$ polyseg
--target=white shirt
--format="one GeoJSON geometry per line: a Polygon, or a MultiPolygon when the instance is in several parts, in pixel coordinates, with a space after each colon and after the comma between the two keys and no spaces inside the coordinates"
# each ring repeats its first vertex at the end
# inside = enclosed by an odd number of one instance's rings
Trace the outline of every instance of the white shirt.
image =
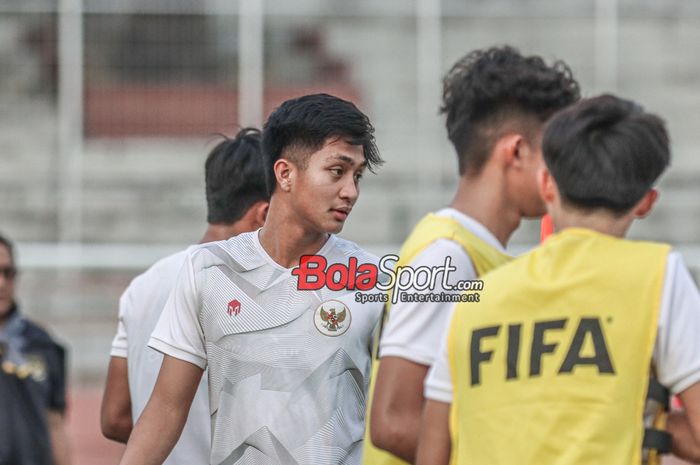
{"type": "MultiPolygon", "coordinates": [[[[372,334],[376,330],[382,310],[381,303],[363,304],[355,302],[355,293],[345,290],[298,291],[296,276],[272,260],[261,246],[256,231],[224,241],[206,244],[190,250],[171,296],[150,342],[150,346],[167,354],[209,369],[210,407],[212,414],[212,464],[255,464],[290,463],[324,465],[343,463],[359,465],[364,429],[365,399],[370,372],[372,334]],[[333,311],[338,319],[330,321],[333,311]]],[[[328,262],[348,264],[349,257],[357,257],[359,263],[377,263],[377,259],[350,242],[331,236],[319,252],[328,262]]]]}
{"type": "MultiPolygon", "coordinates": [[[[700,304],[700,294],[680,255],[676,252],[671,252],[668,256],[656,339],[653,354],[653,359],[659,382],[666,387],[674,394],[680,393],[700,380],[700,304]]],[[[429,373],[425,383],[425,397],[431,399],[447,403],[452,403],[452,385],[447,352],[447,333],[450,325],[446,326],[441,342],[440,354],[429,373]]]]}
{"type": "MultiPolygon", "coordinates": [[[[129,387],[132,409],[132,416],[134,424],[143,411],[152,393],[164,355],[146,346],[161,313],[187,255],[185,250],[160,260],[145,272],[134,279],[122,295],[120,301],[118,330],[112,345],[111,356],[127,358],[129,387]]],[[[210,419],[206,377],[203,376],[190,410],[187,422],[178,442],[164,464],[170,465],[208,464],[210,448],[210,419]]]]}
{"type": "MultiPolygon", "coordinates": [[[[403,302],[399,301],[391,307],[387,323],[384,329],[380,343],[380,357],[395,356],[423,365],[430,366],[437,356],[445,326],[448,324],[453,302],[403,302]]],[[[446,257],[451,257],[451,264],[456,267],[456,271],[452,272],[447,284],[453,286],[457,281],[477,279],[476,272],[468,254],[459,243],[446,239],[440,239],[425,248],[410,264],[415,267],[424,266],[432,267],[444,265],[446,257]]],[[[461,226],[491,246],[505,254],[505,249],[487,228],[475,220],[452,208],[446,208],[436,212],[436,215],[453,219],[459,222],[461,226]]],[[[462,291],[444,289],[441,282],[436,282],[436,288],[422,291],[409,291],[423,294],[444,292],[450,294],[461,293],[462,291]]]]}

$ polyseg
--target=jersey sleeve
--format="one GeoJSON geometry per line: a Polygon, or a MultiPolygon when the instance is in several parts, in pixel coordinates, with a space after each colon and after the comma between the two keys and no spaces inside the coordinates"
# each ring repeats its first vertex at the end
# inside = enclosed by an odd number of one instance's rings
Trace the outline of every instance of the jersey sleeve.
{"type": "Polygon", "coordinates": [[[162,313],[148,344],[152,348],[172,357],[192,363],[203,369],[207,368],[206,353],[203,331],[199,320],[200,300],[193,263],[192,253],[188,252],[186,259],[180,271],[174,287],[168,298],[162,313]]]}
{"type": "Polygon", "coordinates": [[[48,409],[56,411],[63,412],[66,407],[66,373],[65,350],[61,345],[54,343],[52,346],[52,350],[49,356],[49,363],[48,372],[50,384],[50,389],[48,403],[48,409]]]}
{"type": "Polygon", "coordinates": [[[681,392],[700,381],[700,312],[700,293],[681,257],[677,252],[671,252],[668,258],[656,341],[653,355],[659,382],[676,394],[681,392]]]}
{"type": "MultiPolygon", "coordinates": [[[[453,395],[453,388],[449,364],[448,347],[448,337],[451,325],[447,324],[443,332],[440,343],[440,348],[436,358],[426,377],[424,393],[425,398],[451,404],[453,395]]],[[[451,321],[456,305],[457,304],[453,304],[447,321],[451,321]]]]}
{"type": "MultiPolygon", "coordinates": [[[[419,364],[429,366],[433,363],[451,309],[455,304],[451,302],[399,302],[391,306],[388,320],[380,344],[380,357],[393,356],[400,357],[419,364]]],[[[446,257],[450,257],[452,266],[456,268],[449,276],[447,280],[448,287],[459,281],[477,279],[476,273],[468,255],[460,245],[450,240],[442,239],[432,244],[419,254],[411,264],[412,267],[444,267],[446,257]]],[[[409,290],[407,292],[426,294],[431,293],[439,294],[443,292],[447,294],[460,293],[460,291],[447,289],[443,286],[442,272],[435,281],[435,287],[421,291],[409,290]]]]}
{"type": "Polygon", "coordinates": [[[111,348],[110,355],[114,357],[127,358],[128,350],[128,340],[126,326],[126,316],[128,312],[128,309],[131,304],[131,290],[132,282],[120,297],[119,307],[117,333],[113,339],[111,348]]]}

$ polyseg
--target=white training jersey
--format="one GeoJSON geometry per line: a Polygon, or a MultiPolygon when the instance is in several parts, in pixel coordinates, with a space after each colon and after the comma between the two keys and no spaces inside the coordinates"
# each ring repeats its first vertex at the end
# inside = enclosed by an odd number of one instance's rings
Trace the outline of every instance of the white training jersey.
{"type": "MultiPolygon", "coordinates": [[[[111,356],[127,358],[128,378],[132,410],[132,417],[135,424],[143,411],[154,388],[163,358],[162,354],[148,347],[147,343],[164,307],[187,255],[185,250],[160,260],[145,272],[135,278],[121,296],[119,307],[119,317],[118,330],[112,345],[111,356]]],[[[178,442],[164,464],[169,465],[180,465],[203,464],[208,463],[210,450],[210,422],[207,381],[203,376],[192,404],[186,425],[178,442]]]]}
{"type": "MultiPolygon", "coordinates": [[[[370,374],[371,342],[381,314],[381,303],[357,304],[353,291],[298,291],[296,276],[272,260],[262,247],[256,232],[242,234],[226,241],[211,243],[190,249],[177,282],[150,342],[151,347],[204,368],[208,366],[212,431],[211,464],[302,464],[315,465],[360,464],[364,428],[365,400],[370,374]]],[[[377,259],[354,244],[331,235],[317,255],[325,257],[329,263],[347,264],[350,257],[356,257],[359,263],[377,263],[377,259]]]]}
{"type": "MultiPolygon", "coordinates": [[[[680,255],[676,252],[671,252],[668,256],[662,296],[657,335],[653,352],[653,360],[658,381],[674,394],[681,392],[700,381],[700,317],[700,294],[680,255]]],[[[440,353],[425,380],[425,397],[431,399],[447,403],[452,403],[452,383],[447,352],[447,334],[449,326],[448,324],[441,340],[440,353]]],[[[454,303],[451,314],[454,312],[454,303]]]]}
{"type": "MultiPolygon", "coordinates": [[[[399,302],[392,305],[380,344],[380,357],[395,356],[430,367],[437,356],[445,326],[449,323],[449,317],[454,304],[450,302],[399,302]]],[[[446,257],[451,257],[451,265],[457,269],[449,275],[448,285],[453,286],[459,281],[477,279],[476,272],[468,254],[460,244],[448,239],[441,239],[432,243],[417,255],[409,265],[416,267],[435,267],[444,265],[446,257]]],[[[496,249],[505,254],[505,249],[491,232],[484,226],[472,218],[452,208],[446,208],[434,213],[438,216],[450,218],[459,222],[462,227],[496,249]]],[[[437,280],[435,288],[421,291],[408,290],[412,292],[425,294],[430,293],[462,293],[463,291],[443,289],[441,280],[437,280]]]]}

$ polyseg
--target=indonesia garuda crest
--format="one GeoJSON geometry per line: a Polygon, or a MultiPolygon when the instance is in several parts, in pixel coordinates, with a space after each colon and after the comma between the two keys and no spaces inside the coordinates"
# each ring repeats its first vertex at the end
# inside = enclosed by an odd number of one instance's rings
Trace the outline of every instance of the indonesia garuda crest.
{"type": "Polygon", "coordinates": [[[323,334],[329,336],[338,336],[344,334],[350,326],[351,318],[351,313],[347,306],[341,302],[336,300],[329,300],[319,305],[314,314],[314,322],[317,329],[323,334]]]}

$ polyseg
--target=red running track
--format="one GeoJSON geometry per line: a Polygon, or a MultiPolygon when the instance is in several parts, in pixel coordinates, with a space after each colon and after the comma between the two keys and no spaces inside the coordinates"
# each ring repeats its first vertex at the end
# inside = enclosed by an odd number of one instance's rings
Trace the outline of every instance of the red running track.
{"type": "MultiPolygon", "coordinates": [[[[70,405],[68,413],[68,432],[71,443],[71,453],[73,465],[117,465],[123,452],[124,446],[104,438],[101,433],[100,428],[99,416],[102,393],[101,389],[91,388],[72,389],[70,400],[70,405]]],[[[685,462],[669,457],[664,460],[664,465],[684,465],[685,462]]]]}

